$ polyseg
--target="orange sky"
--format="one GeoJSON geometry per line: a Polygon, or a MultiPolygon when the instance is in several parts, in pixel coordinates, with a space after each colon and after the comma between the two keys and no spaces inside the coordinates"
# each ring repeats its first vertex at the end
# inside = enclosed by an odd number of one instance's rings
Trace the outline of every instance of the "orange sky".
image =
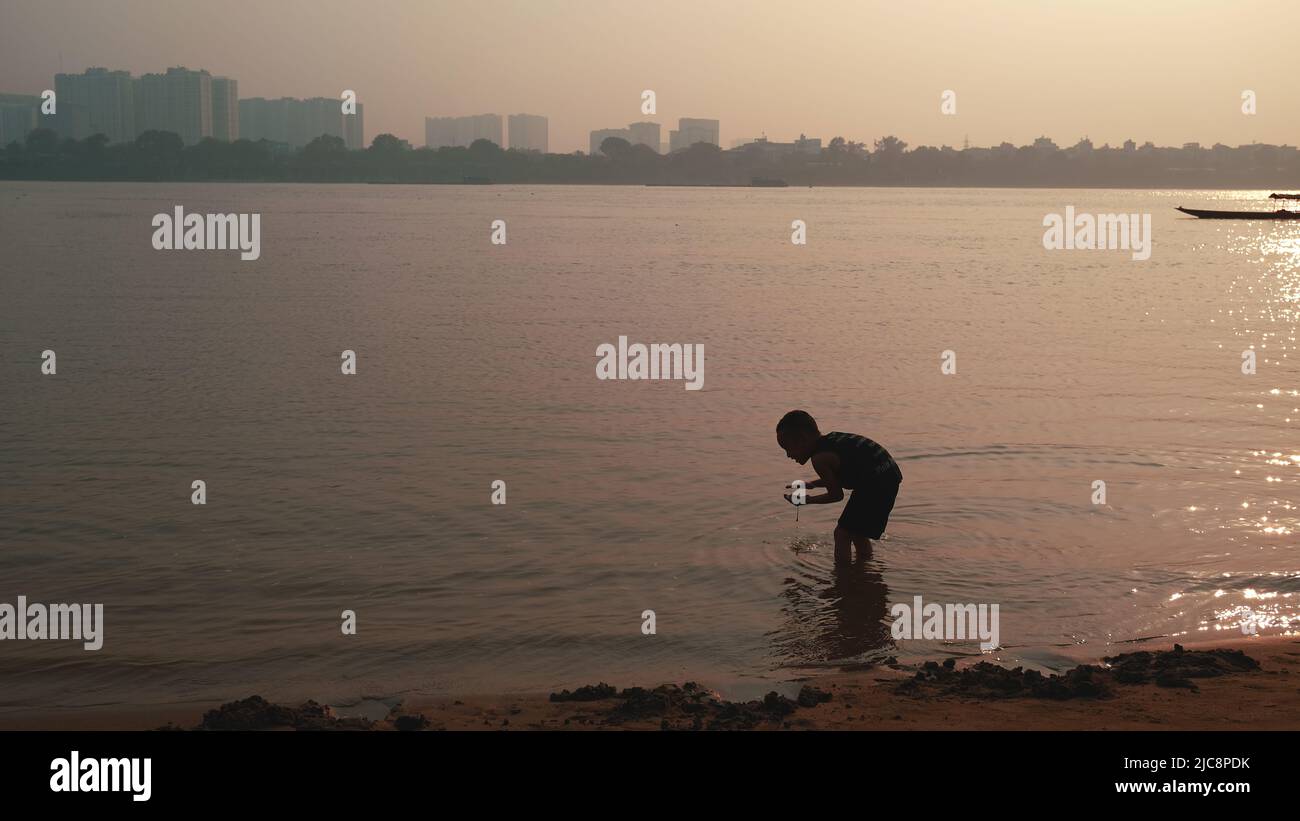
{"type": "Polygon", "coordinates": [[[329,0],[3,0],[0,30],[0,92],[36,93],[53,85],[53,73],[102,66],[141,73],[179,64],[237,78],[241,96],[334,96],[351,87],[365,105],[367,141],[385,130],[422,146],[424,116],[528,112],[549,116],[551,151],[586,150],[588,130],[640,121],[640,92],[655,89],[665,138],[680,116],[720,118],[722,143],[763,133],[774,139],[841,136],[868,141],[891,132],[914,145],[1024,143],[1044,134],[1067,146],[1086,134],[1096,143],[1152,140],[1158,144],[1300,142],[1300,88],[1294,66],[1300,7],[1296,0],[1114,0],[957,2],[840,0],[572,0],[370,0],[358,3],[329,0]],[[947,88],[957,92],[957,115],[940,114],[940,93],[947,88]],[[1241,114],[1242,90],[1257,92],[1258,114],[1241,114]]]}

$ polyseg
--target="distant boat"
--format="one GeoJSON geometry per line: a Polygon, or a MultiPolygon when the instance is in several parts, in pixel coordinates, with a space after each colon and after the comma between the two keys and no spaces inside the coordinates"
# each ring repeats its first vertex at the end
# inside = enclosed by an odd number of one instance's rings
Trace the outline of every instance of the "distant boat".
{"type": "Polygon", "coordinates": [[[490,178],[482,176],[463,176],[463,184],[482,185],[492,184],[492,180],[490,178]]]}
{"type": "Polygon", "coordinates": [[[1273,212],[1257,211],[1221,211],[1192,209],[1177,207],[1179,211],[1192,216],[1204,219],[1232,219],[1255,220],[1283,220],[1300,219],[1300,211],[1290,211],[1282,209],[1273,212]]]}
{"type": "Polygon", "coordinates": [[[1274,193],[1270,195],[1269,199],[1291,199],[1300,200],[1300,194],[1284,194],[1274,193]]]}
{"type": "Polygon", "coordinates": [[[751,180],[751,187],[788,187],[788,183],[784,180],[775,178],[753,177],[751,180]]]}

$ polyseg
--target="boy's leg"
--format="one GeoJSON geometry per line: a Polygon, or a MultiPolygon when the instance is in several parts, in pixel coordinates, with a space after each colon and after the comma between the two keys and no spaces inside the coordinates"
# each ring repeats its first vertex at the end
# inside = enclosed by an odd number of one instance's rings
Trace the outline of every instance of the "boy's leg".
{"type": "Polygon", "coordinates": [[[869,555],[871,551],[871,542],[869,538],[860,534],[852,534],[852,544],[857,549],[859,557],[869,555]]]}
{"type": "Polygon", "coordinates": [[[871,549],[867,536],[870,526],[870,513],[871,491],[866,489],[859,489],[853,491],[838,520],[836,531],[836,558],[848,561],[852,556],[852,549],[855,545],[863,556],[871,549]]]}
{"type": "MultiPolygon", "coordinates": [[[[842,513],[837,525],[837,556],[841,530],[846,540],[864,556],[869,554],[871,549],[870,539],[883,535],[899,489],[899,483],[884,482],[854,490],[842,513]]],[[[848,551],[847,544],[843,550],[848,551]]]]}
{"type": "Polygon", "coordinates": [[[846,562],[850,560],[852,556],[851,549],[851,544],[853,536],[850,532],[842,527],[837,526],[834,532],[835,548],[835,560],[838,562],[846,562]]]}

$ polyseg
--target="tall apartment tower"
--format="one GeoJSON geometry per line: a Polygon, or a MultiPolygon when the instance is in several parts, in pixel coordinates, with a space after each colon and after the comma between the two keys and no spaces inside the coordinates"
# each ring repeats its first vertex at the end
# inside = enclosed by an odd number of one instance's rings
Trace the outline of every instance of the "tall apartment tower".
{"type": "Polygon", "coordinates": [[[113,71],[103,68],[90,68],[81,74],[55,74],[56,107],[56,127],[61,136],[82,139],[97,133],[103,133],[112,143],[131,142],[137,136],[136,125],[135,84],[128,71],[113,71]]]}
{"type": "Polygon", "coordinates": [[[603,155],[601,145],[605,139],[612,138],[619,138],[631,142],[631,133],[629,129],[598,129],[590,131],[589,136],[589,154],[592,156],[599,154],[603,155]]]}
{"type": "Polygon", "coordinates": [[[720,124],[719,120],[688,118],[680,118],[678,130],[670,131],[670,151],[676,151],[687,148],[698,142],[703,142],[719,146],[720,124]]]}
{"type": "Polygon", "coordinates": [[[363,104],[358,101],[355,105],[355,114],[343,114],[344,139],[346,147],[351,150],[366,149],[363,112],[363,104]]]}
{"type": "Polygon", "coordinates": [[[652,122],[631,123],[627,129],[630,135],[629,142],[635,145],[639,144],[647,146],[657,153],[660,149],[661,124],[652,122]]]}
{"type": "MultiPolygon", "coordinates": [[[[277,143],[292,144],[290,139],[291,123],[300,119],[300,101],[291,98],[269,99],[259,97],[240,99],[238,103],[240,122],[241,137],[254,141],[265,140],[277,143]]],[[[295,129],[295,139],[302,129],[295,129]]]]}
{"type": "Polygon", "coordinates": [[[291,130],[291,145],[305,145],[324,135],[332,136],[340,138],[344,138],[343,118],[340,99],[317,97],[301,101],[301,113],[296,134],[291,130]]]}
{"type": "Polygon", "coordinates": [[[495,113],[463,117],[426,117],[426,146],[430,148],[468,146],[478,139],[487,139],[499,146],[503,144],[502,131],[502,117],[495,113]]]}
{"type": "Polygon", "coordinates": [[[425,145],[429,148],[439,148],[455,145],[455,118],[445,117],[425,117],[425,145]]]}
{"type": "Polygon", "coordinates": [[[264,139],[300,148],[323,135],[341,138],[348,148],[361,148],[364,137],[363,106],[358,102],[356,115],[343,115],[341,99],[318,97],[304,100],[293,98],[270,100],[263,98],[246,98],[238,101],[238,113],[241,136],[252,141],[264,139]]]}
{"type": "Polygon", "coordinates": [[[223,77],[215,77],[211,79],[212,99],[212,136],[219,140],[230,142],[237,140],[240,135],[239,120],[238,89],[236,80],[223,77]]]}
{"type": "Polygon", "coordinates": [[[280,142],[286,142],[282,139],[276,140],[271,133],[271,101],[263,97],[239,99],[238,104],[241,138],[256,141],[264,139],[280,142]]]}
{"type": "Polygon", "coordinates": [[[31,131],[39,128],[41,98],[35,95],[0,94],[0,149],[16,141],[21,143],[31,131]]]}
{"type": "Polygon", "coordinates": [[[458,127],[458,132],[465,145],[469,145],[478,139],[486,139],[501,147],[505,145],[502,115],[492,114],[485,114],[462,119],[470,121],[458,127]]]}
{"type": "Polygon", "coordinates": [[[171,131],[178,134],[186,145],[194,144],[206,137],[212,136],[212,76],[206,71],[192,71],[182,67],[168,68],[166,74],[146,74],[135,81],[136,134],[151,130],[171,131]]]}
{"type": "Polygon", "coordinates": [[[632,145],[645,145],[655,152],[660,154],[660,124],[652,122],[640,122],[630,124],[626,129],[598,129],[590,132],[590,155],[602,154],[600,147],[604,140],[611,137],[623,139],[632,145]]]}
{"type": "Polygon", "coordinates": [[[510,149],[538,151],[542,153],[548,153],[548,121],[546,117],[526,114],[515,114],[508,117],[508,136],[510,149]]]}

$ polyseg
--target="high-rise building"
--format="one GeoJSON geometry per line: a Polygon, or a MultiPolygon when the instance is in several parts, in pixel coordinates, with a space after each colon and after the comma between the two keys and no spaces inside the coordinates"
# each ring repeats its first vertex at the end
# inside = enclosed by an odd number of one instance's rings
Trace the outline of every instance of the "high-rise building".
{"type": "Polygon", "coordinates": [[[468,146],[478,139],[487,139],[499,146],[503,145],[502,132],[502,117],[495,113],[462,117],[426,117],[426,147],[432,148],[468,146]]]}
{"type": "Polygon", "coordinates": [[[509,148],[516,150],[529,150],[547,153],[548,149],[548,121],[546,117],[526,114],[514,114],[508,116],[508,130],[509,148]]]}
{"type": "Polygon", "coordinates": [[[593,156],[598,154],[602,154],[601,146],[604,141],[609,138],[617,138],[625,140],[630,143],[632,142],[630,129],[599,129],[590,132],[590,139],[589,154],[593,156]]]}
{"type": "Polygon", "coordinates": [[[456,136],[455,125],[455,118],[445,117],[425,117],[425,146],[429,148],[437,148],[455,145],[456,136]]]}
{"type": "Polygon", "coordinates": [[[31,131],[40,127],[40,97],[34,95],[0,94],[0,150],[14,141],[22,143],[31,131]]]}
{"type": "Polygon", "coordinates": [[[282,135],[279,140],[272,136],[271,117],[271,100],[259,97],[238,100],[238,107],[241,138],[255,141],[266,139],[275,142],[286,142],[282,135]]]}
{"type": "Polygon", "coordinates": [[[623,139],[633,145],[645,145],[655,152],[660,154],[660,124],[651,122],[640,122],[631,124],[625,129],[602,129],[590,131],[590,154],[594,155],[600,153],[600,145],[607,138],[614,137],[623,139]]]}
{"type": "Polygon", "coordinates": [[[101,132],[113,143],[133,141],[136,135],[135,82],[127,71],[113,71],[103,68],[90,68],[81,74],[55,74],[56,105],[55,112],[56,127],[61,136],[82,139],[101,132]]]}
{"type": "Polygon", "coordinates": [[[355,105],[355,114],[343,114],[344,126],[344,136],[345,144],[348,149],[355,150],[366,148],[364,128],[363,104],[358,101],[355,105]]]}
{"type": "Polygon", "coordinates": [[[168,68],[166,74],[146,74],[135,81],[135,113],[137,134],[152,130],[170,131],[178,134],[186,145],[194,144],[206,137],[212,136],[212,77],[206,70],[192,71],[182,67],[168,68]]]}
{"type": "Polygon", "coordinates": [[[238,113],[241,137],[255,141],[263,139],[300,148],[323,135],[338,137],[350,148],[359,147],[363,137],[362,106],[358,103],[356,115],[342,115],[342,100],[326,97],[305,99],[285,98],[270,100],[263,98],[246,98],[238,101],[238,113]],[[357,146],[352,145],[345,130],[345,120],[354,117],[357,146]]]}
{"type": "Polygon", "coordinates": [[[629,125],[628,130],[631,135],[629,141],[633,144],[639,144],[647,146],[658,154],[660,148],[661,124],[652,122],[638,122],[629,125]]]}
{"type": "Polygon", "coordinates": [[[670,151],[676,151],[687,148],[698,142],[705,142],[716,146],[720,144],[719,140],[720,132],[720,122],[716,120],[691,118],[679,118],[679,128],[670,132],[670,151]]]}
{"type": "Polygon", "coordinates": [[[211,79],[212,99],[212,135],[215,139],[232,142],[240,138],[239,120],[238,93],[237,80],[221,77],[215,77],[211,79]]]}
{"type": "Polygon", "coordinates": [[[291,129],[291,145],[306,145],[324,135],[333,136],[342,139],[344,135],[343,128],[342,100],[316,96],[302,101],[302,117],[298,124],[299,129],[296,136],[291,129]]]}
{"type": "Polygon", "coordinates": [[[206,71],[174,67],[161,74],[147,74],[133,79],[128,71],[113,71],[103,68],[90,68],[81,74],[58,73],[55,78],[56,106],[53,127],[63,136],[79,140],[101,132],[113,143],[132,141],[144,131],[159,130],[177,133],[185,144],[193,144],[206,137],[233,140],[239,137],[238,89],[236,80],[222,77],[214,78],[206,71]]]}

